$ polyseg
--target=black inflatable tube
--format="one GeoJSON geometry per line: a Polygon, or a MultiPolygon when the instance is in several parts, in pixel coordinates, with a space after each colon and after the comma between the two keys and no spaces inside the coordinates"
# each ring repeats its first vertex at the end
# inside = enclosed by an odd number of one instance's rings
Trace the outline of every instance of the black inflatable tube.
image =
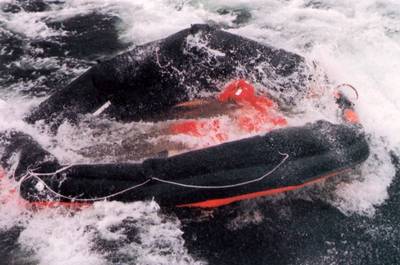
{"type": "MultiPolygon", "coordinates": [[[[75,165],[60,173],[53,176],[39,176],[44,182],[56,192],[71,198],[82,199],[95,199],[110,195],[131,187],[144,183],[146,184],[123,194],[108,198],[113,200],[128,201],[144,200],[153,198],[163,205],[176,205],[189,204],[208,200],[225,198],[267,190],[303,184],[320,177],[354,167],[368,158],[369,154],[369,148],[364,136],[356,126],[342,125],[335,125],[324,121],[320,121],[300,127],[294,127],[276,130],[264,135],[227,143],[205,149],[193,151],[164,159],[149,159],[140,164],[127,163],[115,164],[75,165]],[[185,187],[168,183],[163,183],[155,179],[159,179],[183,184],[201,186],[220,186],[229,185],[258,178],[276,167],[285,157],[281,153],[286,153],[288,157],[276,170],[260,181],[237,187],[214,189],[216,188],[201,188],[185,187]]],[[[21,196],[30,201],[56,200],[67,201],[67,199],[59,197],[45,189],[41,192],[37,190],[37,178],[29,178],[21,183],[21,196]]],[[[45,167],[39,172],[47,172],[52,171],[45,167]]]]}
{"type": "Polygon", "coordinates": [[[77,121],[80,114],[93,113],[107,102],[112,103],[103,114],[122,121],[159,120],[159,115],[167,112],[177,104],[192,99],[193,93],[199,95],[205,92],[216,92],[228,82],[239,77],[266,87],[280,96],[275,99],[282,101],[287,106],[292,106],[307,94],[307,86],[310,76],[310,70],[303,57],[293,53],[267,45],[206,25],[195,25],[171,35],[164,39],[144,44],[111,59],[95,65],[82,75],[44,101],[29,115],[25,119],[29,124],[42,120],[52,125],[56,129],[64,120],[77,121]],[[198,46],[191,46],[187,44],[188,38],[198,36],[203,41],[207,42],[207,49],[198,46]],[[206,49],[217,50],[221,56],[213,56],[209,54],[206,49]],[[259,70],[260,66],[268,76],[261,75],[259,70]]]}

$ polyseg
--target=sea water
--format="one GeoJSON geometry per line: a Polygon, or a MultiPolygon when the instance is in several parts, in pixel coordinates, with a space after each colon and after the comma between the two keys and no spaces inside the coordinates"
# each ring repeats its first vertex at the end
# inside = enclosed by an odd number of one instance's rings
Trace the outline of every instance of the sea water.
{"type": "MultiPolygon", "coordinates": [[[[90,158],[82,156],[77,150],[95,143],[115,141],[132,128],[146,128],[147,124],[136,123],[127,125],[116,122],[104,122],[111,133],[100,135],[90,126],[77,128],[67,123],[63,124],[54,136],[44,124],[30,125],[23,122],[22,118],[53,92],[60,89],[99,60],[109,57],[141,44],[162,38],[197,23],[207,23],[219,26],[230,32],[300,54],[310,62],[316,62],[329,79],[326,89],[331,90],[338,84],[349,83],[357,89],[359,97],[355,102],[356,110],[365,129],[371,149],[371,156],[358,172],[345,179],[289,195],[244,202],[211,212],[165,211],[152,201],[130,203],[100,202],[89,208],[78,211],[64,209],[28,210],[20,205],[17,199],[3,200],[0,210],[0,264],[271,264],[395,264],[399,262],[400,230],[398,208],[400,201],[394,158],[399,154],[400,132],[400,2],[387,0],[346,1],[342,0],[256,0],[252,1],[236,0],[193,1],[185,0],[97,0],[43,1],[32,1],[31,6],[20,1],[0,0],[0,130],[13,128],[28,133],[65,163],[91,162],[90,158]]],[[[319,104],[310,101],[301,106],[303,117],[289,121],[296,125],[320,118],[333,119],[334,104],[327,100],[319,104]]],[[[5,198],[9,195],[2,189],[0,197],[5,198]]],[[[245,137],[233,133],[232,138],[245,137]]],[[[194,139],[180,139],[189,142],[194,139]]]]}

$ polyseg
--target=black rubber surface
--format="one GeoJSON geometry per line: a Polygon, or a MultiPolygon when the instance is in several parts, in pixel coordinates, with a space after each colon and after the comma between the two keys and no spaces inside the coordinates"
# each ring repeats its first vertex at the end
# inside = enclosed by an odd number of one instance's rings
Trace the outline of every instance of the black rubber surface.
{"type": "MultiPolygon", "coordinates": [[[[75,165],[60,173],[53,176],[45,176],[41,177],[49,186],[57,192],[70,197],[83,199],[103,197],[150,180],[146,185],[111,198],[116,200],[131,201],[149,199],[153,198],[163,205],[171,205],[191,203],[212,199],[230,197],[270,189],[302,184],[327,174],[353,167],[362,162],[369,156],[369,148],[364,136],[357,127],[345,125],[335,125],[324,121],[320,121],[300,127],[294,127],[276,130],[265,135],[248,138],[200,150],[193,151],[163,159],[149,159],[140,164],[127,163],[113,164],[75,165]],[[282,153],[288,154],[288,159],[272,173],[260,181],[237,187],[216,189],[206,188],[199,189],[159,182],[152,178],[157,178],[189,185],[208,186],[223,186],[251,180],[260,177],[278,165],[284,157],[282,153]]],[[[31,178],[22,183],[21,194],[25,199],[33,201],[66,199],[59,198],[51,193],[37,190],[37,179],[31,178]]],[[[54,164],[45,163],[37,172],[54,172],[54,164]]]]}

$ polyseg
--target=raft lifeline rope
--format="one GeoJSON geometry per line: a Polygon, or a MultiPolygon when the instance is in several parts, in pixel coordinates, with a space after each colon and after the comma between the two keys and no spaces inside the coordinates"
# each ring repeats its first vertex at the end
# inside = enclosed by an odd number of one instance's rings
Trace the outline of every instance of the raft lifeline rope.
{"type": "Polygon", "coordinates": [[[272,169],[260,177],[251,180],[229,185],[213,186],[202,186],[192,185],[161,179],[156,177],[152,177],[145,181],[141,183],[115,193],[105,196],[97,198],[83,199],[66,196],[57,192],[53,189],[43,180],[39,177],[46,176],[53,176],[57,174],[61,173],[76,165],[69,165],[62,168],[54,172],[50,173],[36,173],[33,171],[28,169],[27,174],[20,179],[19,188],[23,182],[30,179],[36,179],[40,183],[51,193],[56,196],[60,198],[66,199],[70,201],[81,202],[92,202],[103,201],[130,191],[143,186],[153,180],[163,183],[182,187],[200,189],[225,189],[243,186],[261,181],[265,178],[273,173],[284,164],[289,157],[287,153],[278,153],[285,157],[272,169]]]}
{"type": "Polygon", "coordinates": [[[346,83],[344,83],[337,85],[334,89],[334,91],[339,91],[340,88],[344,88],[348,87],[348,88],[352,89],[355,94],[356,98],[354,99],[358,100],[359,98],[359,94],[356,88],[350,84],[346,83]]]}

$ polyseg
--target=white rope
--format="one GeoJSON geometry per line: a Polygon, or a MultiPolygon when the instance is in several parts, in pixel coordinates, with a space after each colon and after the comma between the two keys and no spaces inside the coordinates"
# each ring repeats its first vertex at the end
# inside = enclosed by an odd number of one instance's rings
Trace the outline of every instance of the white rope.
{"type": "Polygon", "coordinates": [[[60,198],[66,199],[70,201],[81,202],[90,202],[103,201],[122,194],[143,186],[153,180],[163,183],[183,187],[189,188],[204,189],[224,189],[237,187],[242,186],[261,181],[262,180],[276,171],[290,156],[286,153],[278,153],[285,157],[271,170],[260,177],[252,180],[241,182],[235,184],[216,186],[210,186],[192,185],[171,181],[166,180],[155,177],[150,178],[143,182],[112,194],[105,196],[96,198],[82,199],[74,197],[67,196],[57,192],[50,187],[45,181],[40,178],[40,176],[53,176],[57,174],[61,173],[72,167],[78,164],[74,164],[63,167],[54,172],[50,173],[36,173],[31,170],[28,170],[27,174],[22,177],[20,181],[19,188],[20,188],[23,182],[29,179],[34,178],[40,183],[50,192],[60,198]]]}
{"type": "Polygon", "coordinates": [[[21,179],[19,187],[21,186],[22,182],[32,178],[36,179],[38,181],[49,191],[60,198],[66,199],[73,202],[91,202],[104,201],[113,197],[120,195],[129,191],[140,187],[146,184],[152,180],[150,179],[149,179],[141,183],[136,185],[106,196],[94,198],[82,199],[74,197],[66,196],[62,194],[57,192],[54,190],[46,183],[40,177],[36,176],[36,173],[32,174],[27,173],[29,174],[25,175],[23,179],[21,179]]]}
{"type": "Polygon", "coordinates": [[[38,168],[32,169],[28,169],[28,175],[41,176],[53,176],[67,170],[72,167],[77,166],[82,164],[72,164],[63,167],[53,172],[49,173],[37,173],[33,171],[38,168]]]}
{"type": "Polygon", "coordinates": [[[289,158],[289,155],[285,153],[279,153],[285,157],[281,160],[281,162],[268,172],[266,173],[260,177],[252,180],[241,182],[234,184],[218,186],[209,186],[193,185],[187,184],[171,181],[161,179],[156,177],[152,177],[152,179],[160,182],[173,185],[190,188],[205,189],[224,189],[242,186],[261,181],[262,180],[273,173],[274,172],[289,158]]]}
{"type": "Polygon", "coordinates": [[[111,101],[108,101],[104,104],[98,109],[94,112],[92,114],[93,116],[97,116],[104,112],[107,109],[111,106],[111,101]]]}

